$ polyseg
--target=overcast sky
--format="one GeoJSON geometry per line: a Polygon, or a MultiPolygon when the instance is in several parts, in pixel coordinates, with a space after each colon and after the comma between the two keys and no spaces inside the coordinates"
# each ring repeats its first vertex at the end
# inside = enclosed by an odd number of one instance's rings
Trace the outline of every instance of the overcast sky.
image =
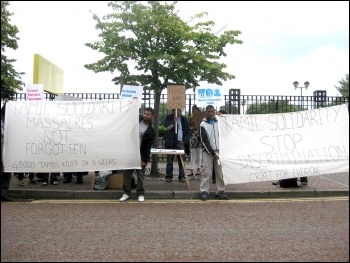
{"type": "MultiPolygon", "coordinates": [[[[237,78],[223,83],[223,94],[228,94],[229,89],[241,89],[241,95],[300,95],[300,89],[295,90],[292,82],[297,81],[301,87],[305,81],[311,82],[308,90],[303,89],[303,95],[312,95],[314,90],[327,90],[327,95],[335,97],[338,93],[334,86],[349,73],[349,1],[318,1],[264,2],[219,1],[187,2],[179,1],[178,6],[180,16],[186,21],[194,14],[205,11],[210,14],[204,19],[215,21],[214,33],[225,26],[224,30],[239,30],[243,33],[238,38],[245,42],[241,45],[226,46],[227,57],[221,59],[227,66],[226,70],[237,78]]],[[[11,18],[11,24],[18,26],[19,48],[15,51],[8,50],[6,54],[17,61],[14,65],[17,71],[26,73],[21,79],[26,83],[33,83],[33,54],[39,54],[64,70],[64,84],[66,93],[119,93],[119,86],[114,85],[111,79],[119,73],[95,73],[84,68],[84,64],[95,62],[103,56],[83,44],[97,41],[99,32],[95,30],[95,22],[92,17],[92,13],[102,16],[113,11],[105,1],[56,1],[10,1],[8,9],[15,14],[11,18]]],[[[207,83],[201,83],[201,86],[214,86],[207,83]]]]}

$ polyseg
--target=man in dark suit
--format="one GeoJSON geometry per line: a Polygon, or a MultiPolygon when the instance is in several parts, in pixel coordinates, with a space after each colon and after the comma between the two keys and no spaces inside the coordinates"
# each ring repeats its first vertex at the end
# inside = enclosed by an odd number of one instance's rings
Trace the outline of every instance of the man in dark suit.
{"type": "MultiPolygon", "coordinates": [[[[174,149],[185,150],[185,144],[189,142],[191,136],[191,132],[189,122],[185,116],[181,116],[181,109],[177,109],[176,113],[174,108],[171,114],[167,115],[164,122],[164,126],[166,127],[167,131],[165,138],[164,145],[165,149],[174,149]]],[[[166,176],[166,182],[171,182],[173,177],[173,164],[175,155],[167,155],[166,176]]],[[[177,156],[179,167],[179,173],[178,180],[181,182],[185,182],[185,172],[181,160],[180,156],[177,156]]]]}

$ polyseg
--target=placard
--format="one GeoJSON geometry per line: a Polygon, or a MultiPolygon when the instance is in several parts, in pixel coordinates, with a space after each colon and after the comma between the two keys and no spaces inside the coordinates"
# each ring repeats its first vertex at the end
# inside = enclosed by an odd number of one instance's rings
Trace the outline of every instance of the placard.
{"type": "Polygon", "coordinates": [[[43,84],[26,84],[26,100],[29,101],[40,101],[44,100],[44,88],[43,84]]]}
{"type": "Polygon", "coordinates": [[[205,107],[209,105],[213,105],[214,107],[218,107],[224,105],[224,102],[222,93],[220,88],[218,87],[197,87],[196,90],[196,96],[197,106],[206,108],[205,107]]]}
{"type": "Polygon", "coordinates": [[[186,106],[186,96],[185,94],[186,90],[184,85],[168,85],[167,88],[167,104],[170,109],[184,109],[186,106]]]}

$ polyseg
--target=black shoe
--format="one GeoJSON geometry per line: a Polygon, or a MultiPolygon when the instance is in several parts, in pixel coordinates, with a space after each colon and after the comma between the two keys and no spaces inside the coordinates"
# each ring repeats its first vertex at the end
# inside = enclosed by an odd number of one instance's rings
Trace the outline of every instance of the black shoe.
{"type": "Polygon", "coordinates": [[[206,201],[208,197],[208,193],[205,191],[204,190],[201,194],[201,199],[204,201],[206,201]]]}
{"type": "Polygon", "coordinates": [[[71,179],[67,178],[65,178],[63,182],[64,183],[71,183],[71,179]]]}
{"type": "Polygon", "coordinates": [[[185,182],[186,181],[184,177],[180,177],[182,178],[179,178],[180,183],[181,182],[185,182]]]}
{"type": "Polygon", "coordinates": [[[216,180],[212,180],[212,183],[215,184],[216,184],[216,180]]]}
{"type": "Polygon", "coordinates": [[[171,182],[172,180],[172,178],[168,177],[166,177],[165,180],[165,182],[171,182]]]}
{"type": "Polygon", "coordinates": [[[229,198],[225,195],[224,191],[220,191],[219,193],[215,194],[215,198],[217,199],[224,200],[228,200],[229,198]]]}
{"type": "Polygon", "coordinates": [[[13,201],[13,199],[6,197],[1,197],[1,202],[8,202],[13,201]]]}

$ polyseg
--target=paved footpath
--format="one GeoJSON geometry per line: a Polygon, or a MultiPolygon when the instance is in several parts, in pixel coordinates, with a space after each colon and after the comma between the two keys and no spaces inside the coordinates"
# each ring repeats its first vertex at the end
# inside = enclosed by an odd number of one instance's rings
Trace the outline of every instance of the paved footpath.
{"type": "MultiPolygon", "coordinates": [[[[339,173],[308,177],[308,185],[297,188],[282,188],[277,185],[273,185],[271,181],[257,182],[227,185],[225,193],[232,199],[253,198],[316,197],[335,196],[349,196],[349,172],[345,173],[339,173]]],[[[40,181],[34,185],[29,183],[29,179],[24,177],[24,186],[19,186],[16,176],[12,177],[10,186],[9,197],[16,199],[82,199],[119,199],[122,194],[122,189],[115,189],[93,190],[92,183],[93,172],[83,177],[84,184],[77,184],[74,177],[72,183],[64,184],[62,174],[58,179],[58,185],[54,185],[42,186],[40,181]]],[[[183,183],[179,182],[177,178],[178,169],[175,164],[173,182],[165,182],[164,173],[165,163],[159,163],[160,177],[153,177],[146,173],[145,180],[145,199],[200,199],[200,181],[191,180],[183,183]]],[[[216,190],[216,185],[210,182],[210,192],[209,199],[214,199],[214,194],[216,190]]],[[[132,189],[132,198],[136,198],[135,189],[132,189]]],[[[189,163],[185,163],[186,168],[189,167],[189,163]]],[[[196,176],[200,179],[200,175],[196,176]]],[[[186,173],[189,174],[189,169],[186,173]]]]}

